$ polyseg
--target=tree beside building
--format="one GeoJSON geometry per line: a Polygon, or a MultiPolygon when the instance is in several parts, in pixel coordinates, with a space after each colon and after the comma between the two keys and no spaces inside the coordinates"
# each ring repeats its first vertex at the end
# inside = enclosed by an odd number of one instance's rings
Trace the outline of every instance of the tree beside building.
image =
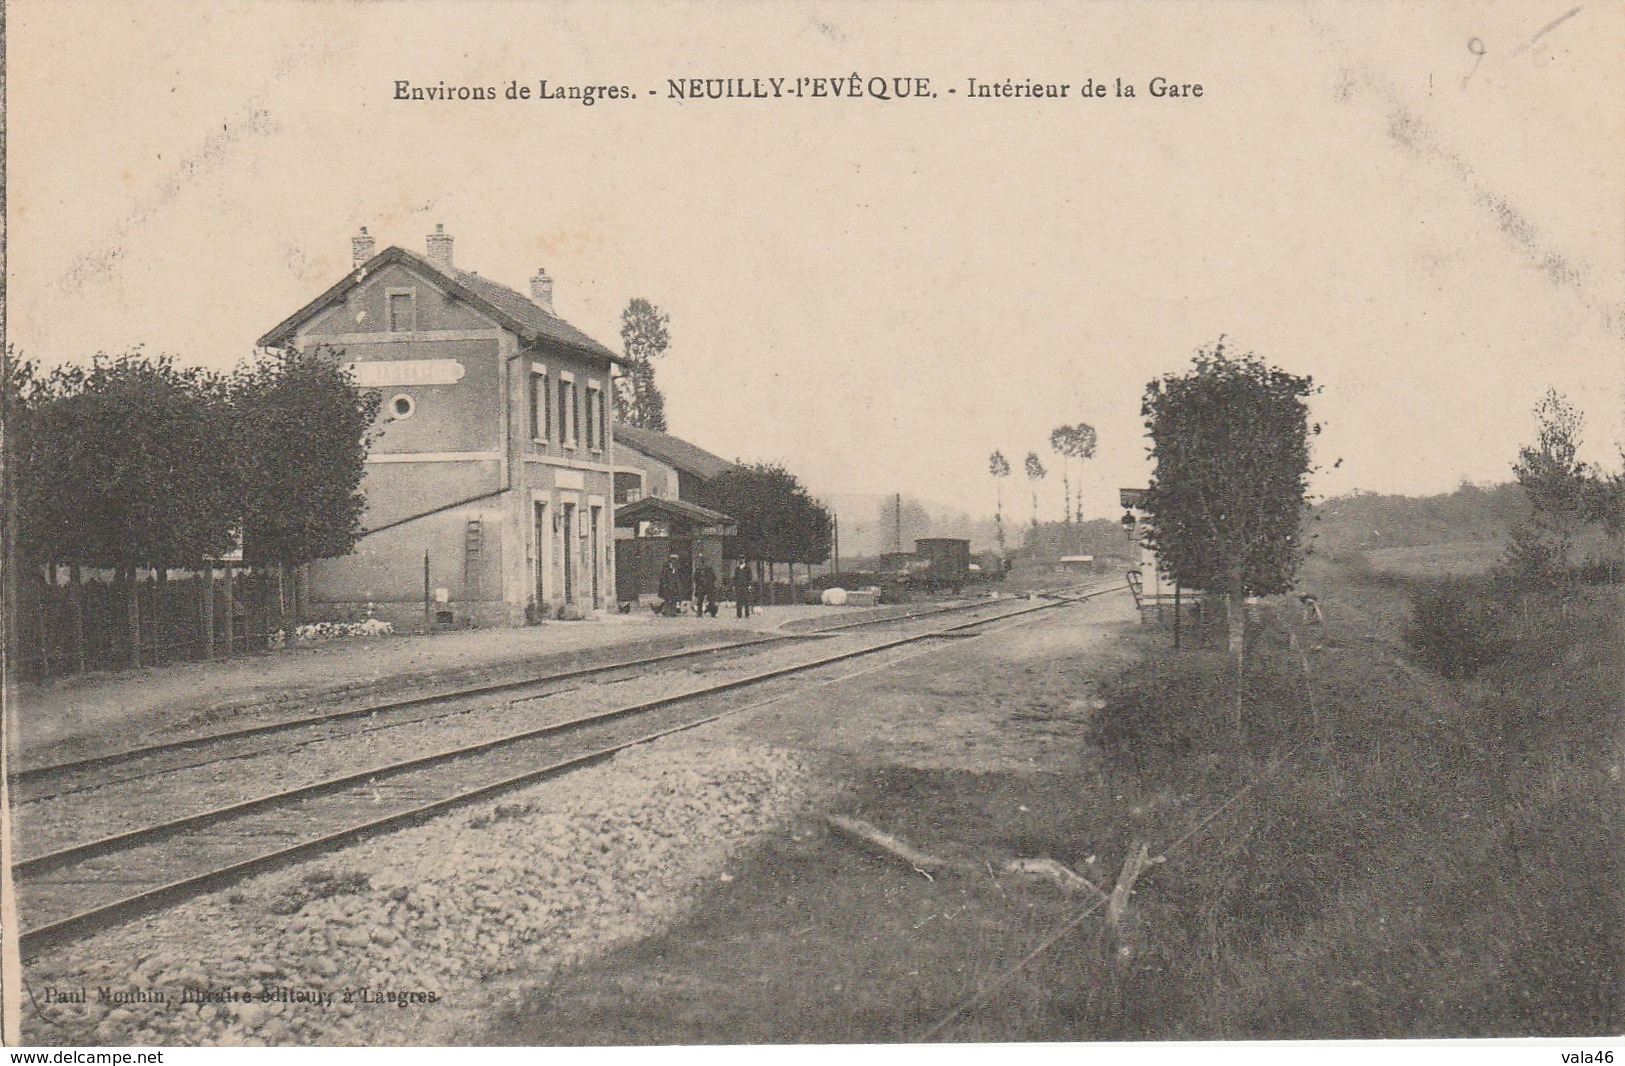
{"type": "Polygon", "coordinates": [[[238,520],[241,476],[235,465],[225,382],[201,369],[178,367],[172,358],[134,352],[97,356],[88,369],[66,364],[35,380],[23,402],[28,408],[26,447],[19,457],[17,491],[24,557],[36,566],[71,565],[115,570],[125,590],[131,665],[141,665],[139,571],[153,570],[161,583],[170,568],[194,567],[228,549],[238,520]]]}
{"type": "Polygon", "coordinates": [[[810,495],[796,477],[779,464],[759,463],[737,466],[705,483],[698,498],[705,506],[732,517],[737,524],[736,556],[758,562],[813,565],[829,559],[833,541],[833,522],[827,509],[810,495]]]}
{"type": "MultiPolygon", "coordinates": [[[[239,466],[242,545],[245,562],[276,566],[287,604],[287,578],[308,562],[348,555],[362,535],[366,498],[361,490],[370,440],[382,398],[376,391],[359,389],[337,350],[319,347],[306,352],[292,347],[265,351],[239,370],[231,382],[234,452],[239,466]]],[[[295,617],[302,615],[302,604],[294,600],[295,617]]]]}
{"type": "Polygon", "coordinates": [[[640,297],[630,301],[622,316],[621,336],[627,365],[616,381],[615,394],[616,417],[619,422],[639,428],[663,432],[667,430],[663,396],[655,382],[654,361],[665,355],[669,346],[668,317],[648,300],[640,297]]]}
{"type": "Polygon", "coordinates": [[[905,552],[918,539],[931,536],[934,531],[934,523],[930,512],[919,500],[900,494],[892,494],[882,499],[877,516],[878,527],[883,543],[890,545],[894,552],[905,552]]]}

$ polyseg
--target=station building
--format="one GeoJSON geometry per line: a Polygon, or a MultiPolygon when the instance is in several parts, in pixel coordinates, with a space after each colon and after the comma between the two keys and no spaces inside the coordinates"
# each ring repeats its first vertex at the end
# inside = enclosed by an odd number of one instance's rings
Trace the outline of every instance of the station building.
{"type": "Polygon", "coordinates": [[[611,415],[612,369],[626,360],[557,316],[552,301],[553,280],[539,269],[526,295],[454,265],[452,236],[437,224],[422,256],[393,246],[379,252],[364,227],[352,241],[352,269],[346,276],[258,340],[261,347],[330,347],[343,351],[359,385],[382,393],[378,437],[372,445],[362,489],[366,496],[365,533],[350,556],[313,562],[305,576],[306,601],[314,612],[335,616],[369,613],[400,625],[513,625],[548,617],[581,617],[611,604],[614,590],[615,429],[611,415]]]}
{"type": "Polygon", "coordinates": [[[732,517],[700,504],[696,498],[703,484],[737,466],[681,438],[653,430],[618,424],[615,475],[615,537],[617,596],[623,604],[655,597],[661,571],[674,555],[681,573],[690,574],[704,561],[720,579],[727,579],[725,545],[737,529],[732,517]]]}

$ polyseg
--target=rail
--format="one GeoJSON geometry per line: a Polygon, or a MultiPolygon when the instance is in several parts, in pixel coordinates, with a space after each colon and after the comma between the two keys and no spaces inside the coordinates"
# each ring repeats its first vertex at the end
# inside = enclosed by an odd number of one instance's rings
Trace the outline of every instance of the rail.
{"type": "MultiPolygon", "coordinates": [[[[89,906],[20,933],[19,942],[25,953],[86,934],[254,873],[417,822],[444,811],[606,759],[621,750],[751,709],[754,704],[677,722],[606,745],[601,743],[516,773],[499,773],[496,778],[425,800],[411,795],[409,787],[395,787],[407,800],[405,808],[375,815],[379,787],[394,779],[488,754],[509,755],[528,742],[554,739],[595,726],[624,721],[775,680],[1076,603],[1121,590],[1113,587],[1077,595],[1057,597],[985,618],[975,618],[946,627],[900,637],[680,693],[597,712],[574,719],[339,776],[43,854],[13,866],[21,893],[64,893],[72,886],[99,885],[75,869],[82,864],[266,811],[280,811],[306,800],[341,796],[346,790],[365,789],[369,817],[337,826],[317,827],[313,838],[221,862],[206,862],[205,869],[144,887],[110,900],[92,901],[89,906]],[[53,879],[43,875],[66,869],[67,877],[53,879]]],[[[159,856],[151,864],[168,878],[174,856],[159,856]]],[[[206,850],[206,845],[193,837],[188,853],[206,850]]],[[[492,772],[502,768],[497,756],[492,772]]]]}

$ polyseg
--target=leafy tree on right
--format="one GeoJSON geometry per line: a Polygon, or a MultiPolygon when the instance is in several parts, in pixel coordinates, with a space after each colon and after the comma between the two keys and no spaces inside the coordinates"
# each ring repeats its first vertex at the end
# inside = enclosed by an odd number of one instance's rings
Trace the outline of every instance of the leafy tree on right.
{"type": "Polygon", "coordinates": [[[1597,507],[1603,476],[1578,458],[1583,420],[1581,412],[1553,389],[1549,389],[1534,410],[1538,426],[1537,444],[1521,448],[1512,471],[1531,504],[1530,518],[1513,531],[1508,560],[1515,575],[1538,585],[1556,585],[1571,577],[1571,548],[1592,518],[1605,518],[1605,509],[1597,507]]]}
{"type": "Polygon", "coordinates": [[[1308,437],[1321,429],[1310,422],[1307,398],[1316,391],[1311,379],[1270,366],[1253,353],[1231,355],[1222,336],[1209,348],[1199,349],[1190,372],[1166,375],[1147,386],[1141,412],[1150,435],[1155,471],[1143,505],[1150,516],[1147,541],[1157,552],[1162,569],[1180,585],[1226,596],[1230,648],[1239,663],[1244,646],[1244,597],[1288,592],[1304,555],[1300,530],[1310,466],[1308,437]]]}

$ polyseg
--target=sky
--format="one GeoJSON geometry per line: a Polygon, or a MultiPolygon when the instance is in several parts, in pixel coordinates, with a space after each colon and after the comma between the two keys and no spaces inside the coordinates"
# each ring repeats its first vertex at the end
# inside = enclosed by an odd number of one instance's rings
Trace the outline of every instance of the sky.
{"type": "MultiPolygon", "coordinates": [[[[539,265],[554,277],[557,312],[613,348],[628,299],[647,297],[670,316],[671,350],[657,368],[672,431],[726,457],[783,462],[820,494],[900,492],[976,515],[994,508],[987,456],[999,448],[1017,468],[1004,497],[1026,500],[1019,462],[1061,424],[1092,423],[1101,443],[1083,475],[1087,516],[1116,516],[1116,490],[1149,477],[1139,400],[1148,380],[1187,368],[1194,351],[1218,339],[1318,382],[1315,492],[1429,493],[1506,480],[1542,392],[1555,387],[1586,412],[1587,458],[1616,467],[1625,428],[1625,158],[1621,5],[1308,3],[640,3],[11,2],[8,6],[8,326],[10,343],[46,365],[136,346],[224,370],[251,353],[255,339],[343,276],[356,229],[417,252],[437,222],[455,237],[457,264],[522,290],[539,265]],[[669,79],[865,79],[929,78],[935,99],[670,100],[669,79]],[[627,100],[395,101],[400,79],[427,86],[625,85],[627,100]],[[971,98],[970,80],[1070,84],[1067,99],[971,98]],[[1150,97],[1156,77],[1203,87],[1202,97],[1150,97]],[[1080,98],[1085,80],[1112,87],[1120,77],[1137,97],[1080,98]]],[[[1044,515],[1061,515],[1059,474],[1042,483],[1044,515]]]]}

